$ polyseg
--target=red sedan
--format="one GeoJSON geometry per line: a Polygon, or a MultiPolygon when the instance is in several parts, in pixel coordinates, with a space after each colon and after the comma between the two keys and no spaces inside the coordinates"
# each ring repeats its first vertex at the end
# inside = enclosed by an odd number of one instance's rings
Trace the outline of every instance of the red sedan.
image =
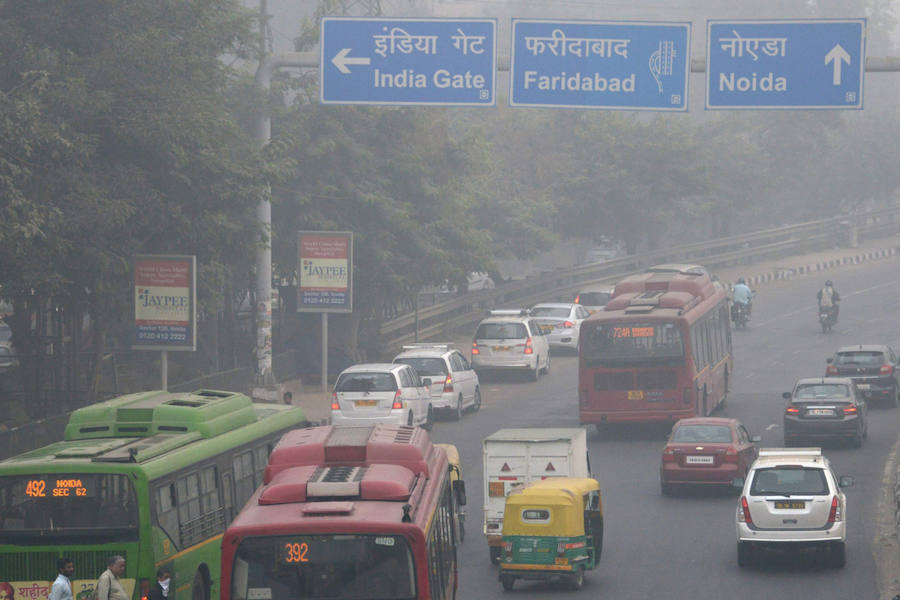
{"type": "Polygon", "coordinates": [[[714,417],[680,419],[674,426],[662,454],[660,473],[661,493],[670,496],[675,486],[694,485],[731,485],[733,478],[745,476],[749,467],[757,457],[757,449],[753,443],[761,441],[761,436],[751,436],[745,426],[735,419],[714,417]]]}

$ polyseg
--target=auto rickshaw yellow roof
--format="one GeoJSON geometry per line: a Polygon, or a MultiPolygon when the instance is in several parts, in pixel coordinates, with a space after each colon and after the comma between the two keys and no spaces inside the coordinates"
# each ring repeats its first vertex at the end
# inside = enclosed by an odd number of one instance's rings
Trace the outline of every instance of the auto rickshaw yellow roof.
{"type": "Polygon", "coordinates": [[[511,492],[507,498],[507,504],[539,503],[556,504],[573,504],[576,500],[581,501],[581,496],[587,493],[599,490],[599,484],[594,478],[561,478],[553,477],[535,482],[511,492]]]}
{"type": "Polygon", "coordinates": [[[434,444],[436,446],[443,449],[447,455],[448,461],[451,465],[460,466],[460,459],[458,450],[455,445],[449,444],[434,444]]]}

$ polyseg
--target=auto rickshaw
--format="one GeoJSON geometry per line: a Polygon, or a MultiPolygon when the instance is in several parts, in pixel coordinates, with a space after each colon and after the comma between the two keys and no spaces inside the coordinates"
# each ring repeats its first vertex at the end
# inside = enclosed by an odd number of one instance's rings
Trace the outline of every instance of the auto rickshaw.
{"type": "Polygon", "coordinates": [[[444,450],[447,456],[450,467],[450,480],[453,491],[452,498],[453,506],[457,517],[456,521],[458,526],[457,535],[459,542],[462,543],[465,536],[465,511],[463,507],[466,503],[465,488],[461,474],[460,459],[458,449],[453,444],[436,444],[434,445],[444,450]]]}
{"type": "Polygon", "coordinates": [[[534,580],[559,580],[567,582],[572,589],[580,589],[583,584],[585,571],[595,568],[601,557],[603,534],[603,517],[601,495],[598,482],[592,478],[558,478],[554,477],[535,482],[510,493],[506,499],[502,533],[503,553],[501,558],[499,579],[505,590],[512,590],[517,579],[534,580]]]}

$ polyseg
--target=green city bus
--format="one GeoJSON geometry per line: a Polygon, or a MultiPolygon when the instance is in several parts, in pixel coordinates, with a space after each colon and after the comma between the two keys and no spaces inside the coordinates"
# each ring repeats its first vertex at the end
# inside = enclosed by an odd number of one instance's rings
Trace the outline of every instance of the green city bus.
{"type": "Polygon", "coordinates": [[[226,528],[261,482],[269,454],[284,432],[308,425],[301,408],[282,405],[254,403],[244,394],[210,390],[176,394],[156,390],[123,396],[74,411],[69,419],[63,440],[0,462],[0,587],[17,600],[45,600],[57,573],[56,560],[61,557],[73,558],[76,570],[73,584],[74,600],[90,600],[95,581],[105,569],[109,555],[120,555],[126,558],[126,572],[121,581],[134,600],[145,600],[159,566],[172,570],[169,600],[207,600],[218,597],[221,539],[226,528]]]}

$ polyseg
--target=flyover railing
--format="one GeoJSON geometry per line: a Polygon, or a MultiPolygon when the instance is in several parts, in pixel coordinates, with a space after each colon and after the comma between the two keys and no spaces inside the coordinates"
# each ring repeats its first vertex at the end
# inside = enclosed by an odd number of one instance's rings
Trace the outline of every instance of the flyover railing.
{"type": "Polygon", "coordinates": [[[900,205],[889,208],[809,222],[683,245],[662,250],[616,258],[608,261],[549,272],[502,284],[494,288],[466,293],[381,323],[381,347],[390,350],[402,344],[439,335],[449,335],[454,329],[479,321],[488,309],[513,304],[521,306],[543,301],[571,298],[578,289],[591,285],[612,284],[625,276],[655,264],[683,262],[700,263],[709,268],[719,268],[819,250],[833,245],[835,238],[847,242],[857,237],[883,237],[900,232],[900,205]]]}

